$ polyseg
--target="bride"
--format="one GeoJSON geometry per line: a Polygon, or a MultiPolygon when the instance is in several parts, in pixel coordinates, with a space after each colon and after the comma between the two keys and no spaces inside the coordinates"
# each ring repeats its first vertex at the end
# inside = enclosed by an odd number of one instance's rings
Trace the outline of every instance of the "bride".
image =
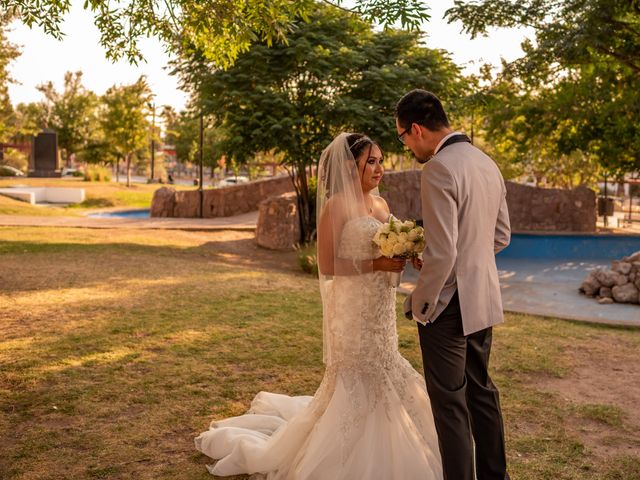
{"type": "Polygon", "coordinates": [[[324,360],[326,367],[324,377],[314,396],[294,397],[273,393],[259,392],[246,415],[213,422],[208,430],[195,439],[196,449],[218,461],[208,468],[212,474],[222,476],[259,473],[270,479],[313,480],[381,480],[442,479],[442,469],[435,427],[424,380],[399,353],[396,326],[396,290],[390,274],[404,269],[405,260],[381,257],[371,239],[390,215],[386,201],[377,195],[377,188],[383,174],[382,151],[372,140],[361,134],[341,133],[322,153],[318,175],[318,258],[323,309],[324,360]]]}

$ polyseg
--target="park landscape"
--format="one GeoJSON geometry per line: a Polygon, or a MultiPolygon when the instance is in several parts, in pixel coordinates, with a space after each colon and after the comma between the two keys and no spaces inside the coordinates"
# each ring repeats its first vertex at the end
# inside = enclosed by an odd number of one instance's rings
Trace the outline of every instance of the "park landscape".
{"type": "MultiPolygon", "coordinates": [[[[363,130],[378,138],[389,157],[388,170],[416,169],[394,136],[392,106],[404,90],[419,86],[437,91],[451,107],[458,127],[475,134],[475,142],[495,158],[506,178],[542,189],[588,187],[599,195],[611,195],[621,219],[629,211],[627,229],[594,221],[591,234],[637,236],[633,194],[639,167],[637,45],[638,5],[612,2],[562,2],[550,20],[544,3],[488,11],[510,2],[488,1],[464,2],[447,14],[473,36],[493,26],[532,23],[537,37],[521,60],[503,66],[504,71],[465,75],[446,52],[425,47],[419,30],[428,25],[429,9],[393,1],[355,2],[356,13],[316,2],[274,2],[276,18],[258,1],[246,2],[244,16],[227,16],[221,2],[212,2],[222,22],[216,25],[196,2],[167,3],[176,10],[146,12],[138,1],[128,13],[137,28],[122,34],[115,16],[89,5],[104,30],[103,45],[108,56],[141,59],[135,37],[153,31],[177,53],[172,64],[192,97],[182,113],[163,108],[163,127],[156,125],[149,109],[150,89],[144,78],[132,86],[115,86],[102,97],[82,87],[82,75],[69,74],[62,91],[43,87],[43,102],[13,106],[6,90],[7,64],[20,53],[3,38],[3,78],[3,143],[25,143],[47,125],[57,132],[62,164],[84,171],[101,168],[100,180],[84,176],[56,178],[0,177],[0,188],[17,186],[83,188],[85,201],[67,205],[32,205],[0,194],[0,479],[211,479],[204,465],[211,461],[196,451],[192,441],[213,419],[243,414],[258,390],[312,396],[322,377],[322,310],[317,277],[299,268],[313,261],[313,166],[322,149],[339,129],[363,130]],[[256,243],[256,230],[193,215],[187,228],[143,228],[148,218],[109,229],[84,220],[89,213],[148,208],[172,171],[177,192],[213,188],[217,179],[245,174],[252,181],[267,174],[292,175],[299,213],[298,249],[267,250],[256,243]],[[626,190],[630,195],[609,192],[602,180],[626,190]],[[206,184],[194,185],[199,167],[205,169],[206,184]],[[396,27],[389,30],[372,30],[371,21],[396,27]],[[161,144],[174,146],[175,158],[161,152],[161,144]],[[183,34],[178,45],[172,32],[178,27],[183,34]],[[133,124],[120,125],[128,111],[133,124]],[[70,217],[77,227],[63,226],[70,217]],[[152,167],[149,144],[157,162],[152,167]]],[[[490,371],[501,391],[510,475],[516,479],[588,479],[623,480],[640,478],[640,376],[637,367],[640,333],[638,328],[508,311],[504,323],[495,329],[490,371]]],[[[60,32],[55,13],[66,13],[60,2],[39,2],[50,10],[38,9],[30,2],[3,2],[21,7],[10,19],[60,32]]],[[[401,352],[419,372],[423,370],[415,324],[403,318],[399,294],[397,322],[401,352]]],[[[4,163],[30,173],[29,159],[19,149],[5,148],[4,163]]]]}

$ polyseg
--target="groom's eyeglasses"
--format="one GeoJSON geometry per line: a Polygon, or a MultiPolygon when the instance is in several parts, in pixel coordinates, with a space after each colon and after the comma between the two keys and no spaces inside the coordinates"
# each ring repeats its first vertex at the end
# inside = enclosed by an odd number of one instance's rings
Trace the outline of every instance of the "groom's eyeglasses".
{"type": "Polygon", "coordinates": [[[403,136],[409,132],[411,131],[411,126],[410,126],[407,128],[401,133],[397,136],[398,140],[403,144],[405,144],[405,142],[403,136]]]}

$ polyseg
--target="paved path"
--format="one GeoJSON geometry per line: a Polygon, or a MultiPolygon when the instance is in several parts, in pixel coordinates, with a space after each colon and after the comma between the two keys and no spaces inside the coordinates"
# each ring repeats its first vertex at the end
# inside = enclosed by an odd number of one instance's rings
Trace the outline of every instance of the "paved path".
{"type": "MultiPolygon", "coordinates": [[[[595,299],[586,297],[578,292],[578,287],[591,269],[598,267],[610,267],[610,260],[568,261],[552,260],[502,259],[498,256],[497,261],[500,279],[504,311],[599,323],[640,327],[640,306],[624,304],[601,305],[595,299]]],[[[417,278],[417,272],[409,266],[403,276],[400,292],[407,293],[413,289],[417,278]]]]}
{"type": "Polygon", "coordinates": [[[80,216],[76,217],[44,216],[20,216],[0,215],[0,226],[28,226],[88,228],[105,229],[127,228],[134,229],[172,229],[197,231],[235,230],[254,231],[257,225],[258,211],[232,217],[224,217],[208,219],[186,218],[96,218],[80,216]]]}

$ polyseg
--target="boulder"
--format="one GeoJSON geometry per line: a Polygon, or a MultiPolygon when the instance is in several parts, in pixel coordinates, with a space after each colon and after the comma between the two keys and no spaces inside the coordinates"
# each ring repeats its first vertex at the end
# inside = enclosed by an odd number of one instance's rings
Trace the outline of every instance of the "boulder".
{"type": "Polygon", "coordinates": [[[601,285],[607,287],[612,287],[615,285],[622,285],[628,281],[624,276],[612,270],[597,270],[595,273],[596,278],[601,285]]]}
{"type": "Polygon", "coordinates": [[[150,212],[150,217],[173,217],[176,200],[175,197],[176,189],[169,187],[162,187],[154,191],[150,212]]]}
{"type": "Polygon", "coordinates": [[[623,303],[638,303],[639,290],[634,284],[629,283],[619,286],[613,286],[612,291],[613,297],[616,302],[623,303]]]}
{"type": "Polygon", "coordinates": [[[627,275],[631,272],[632,266],[632,264],[628,262],[620,261],[614,261],[612,264],[612,270],[623,275],[627,275]]]}
{"type": "Polygon", "coordinates": [[[274,250],[293,250],[300,239],[300,228],[297,201],[295,193],[289,193],[282,195],[268,198],[260,203],[259,208],[259,214],[256,232],[256,240],[259,246],[274,250]]]}
{"type": "Polygon", "coordinates": [[[608,297],[602,297],[598,299],[598,303],[603,304],[613,304],[614,302],[614,300],[612,298],[608,297]]]}
{"type": "Polygon", "coordinates": [[[584,293],[588,296],[595,296],[600,290],[601,286],[596,276],[598,271],[593,271],[588,275],[582,283],[580,287],[580,291],[584,293]]]}
{"type": "Polygon", "coordinates": [[[623,258],[623,261],[626,262],[632,263],[636,262],[640,262],[640,251],[638,251],[628,256],[623,258]]]}
{"type": "Polygon", "coordinates": [[[612,298],[612,289],[608,287],[601,287],[599,291],[599,296],[603,298],[612,298]]]}

